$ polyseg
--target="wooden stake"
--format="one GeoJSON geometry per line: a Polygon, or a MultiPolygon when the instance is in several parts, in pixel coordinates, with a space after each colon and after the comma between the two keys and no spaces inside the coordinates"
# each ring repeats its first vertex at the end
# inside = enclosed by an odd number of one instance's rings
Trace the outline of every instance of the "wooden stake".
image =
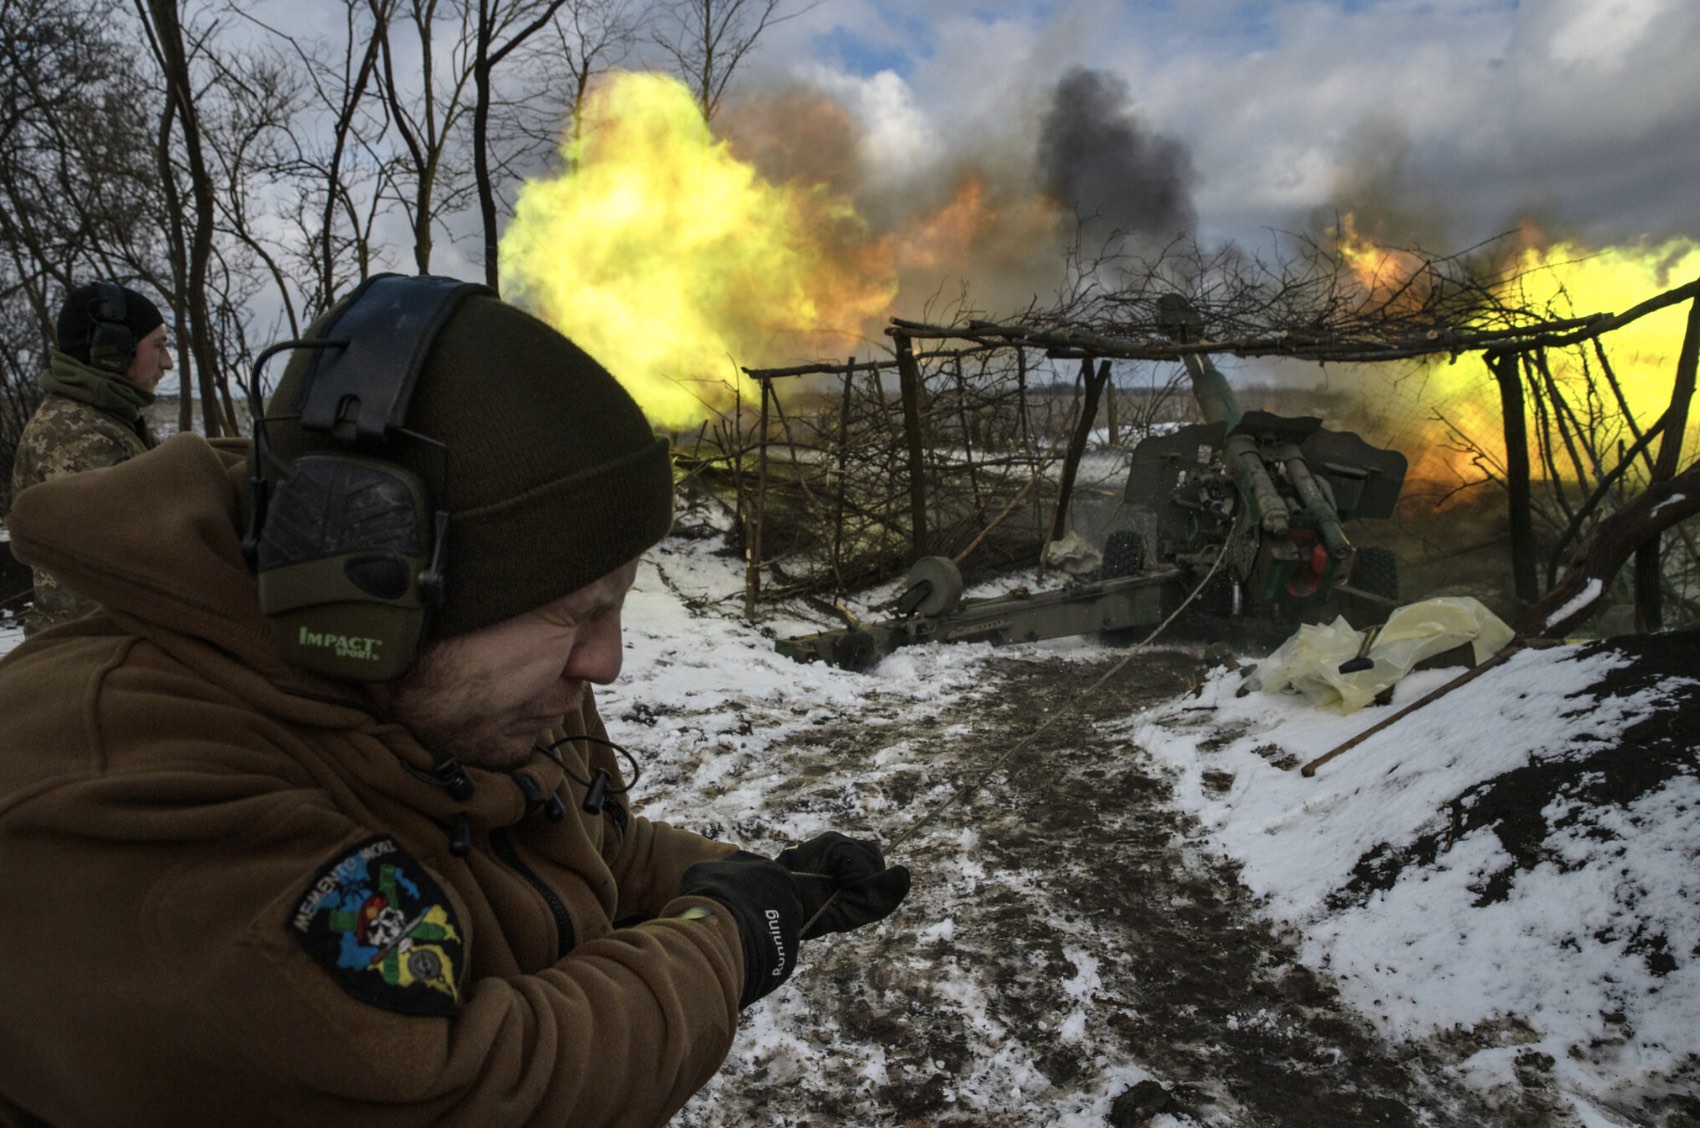
{"type": "Polygon", "coordinates": [[[1525,638],[1513,640],[1491,657],[1414,702],[1307,763],[1301,769],[1301,774],[1308,778],[1314,776],[1317,768],[1372,736],[1504,662],[1514,654],[1524,649],[1563,645],[1562,641],[1534,638],[1525,638]]]}

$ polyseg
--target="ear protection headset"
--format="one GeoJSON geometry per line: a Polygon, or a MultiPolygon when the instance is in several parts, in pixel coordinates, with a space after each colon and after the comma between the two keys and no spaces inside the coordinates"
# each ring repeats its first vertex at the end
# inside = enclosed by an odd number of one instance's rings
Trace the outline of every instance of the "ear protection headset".
{"type": "Polygon", "coordinates": [[[383,274],[367,279],[313,338],[275,344],[258,357],[249,394],[255,421],[250,477],[254,505],[243,548],[257,577],[261,610],[270,618],[277,643],[290,663],[328,677],[388,682],[402,675],[418,655],[430,614],[442,605],[448,513],[436,507],[419,475],[383,456],[400,441],[421,442],[441,452],[447,482],[449,452],[439,441],[406,429],[405,418],[425,361],[440,330],[467,296],[494,293],[485,286],[442,277],[383,274]],[[262,416],[260,376],[265,362],[282,350],[314,349],[297,415],[262,416]],[[265,424],[293,418],[306,431],[331,439],[332,451],[308,454],[287,463],[268,446],[265,424]],[[280,477],[268,490],[264,471],[268,466],[280,477]]]}
{"type": "Polygon", "coordinates": [[[89,345],[89,359],[91,366],[121,375],[126,372],[136,355],[138,344],[126,322],[127,304],[122,288],[109,282],[96,282],[94,298],[87,310],[92,323],[89,345]]]}

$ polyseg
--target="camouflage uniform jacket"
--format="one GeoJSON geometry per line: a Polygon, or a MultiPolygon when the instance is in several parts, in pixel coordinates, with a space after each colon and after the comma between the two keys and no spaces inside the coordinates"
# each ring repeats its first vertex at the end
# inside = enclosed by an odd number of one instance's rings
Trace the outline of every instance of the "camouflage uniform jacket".
{"type": "MultiPolygon", "coordinates": [[[[96,370],[54,349],[43,384],[50,389],[19,437],[12,478],[13,499],[25,488],[59,476],[114,465],[152,448],[156,444],[139,409],[153,397],[116,376],[96,370]],[[89,394],[76,385],[91,385],[107,391],[102,397],[89,394]]],[[[98,604],[61,584],[51,573],[37,567],[33,572],[35,607],[25,618],[26,635],[86,615],[98,604]]]]}

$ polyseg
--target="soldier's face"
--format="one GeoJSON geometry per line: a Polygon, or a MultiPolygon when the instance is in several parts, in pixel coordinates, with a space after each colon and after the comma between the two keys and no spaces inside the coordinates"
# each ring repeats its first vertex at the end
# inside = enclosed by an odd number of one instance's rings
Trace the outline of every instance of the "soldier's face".
{"type": "Polygon", "coordinates": [[[146,392],[153,392],[165,374],[174,364],[168,347],[165,327],[161,324],[139,342],[136,354],[125,373],[125,378],[146,392]]]}
{"type": "Polygon", "coordinates": [[[451,755],[464,764],[498,770],[514,768],[529,759],[534,741],[580,705],[585,683],[608,684],[616,678],[622,665],[621,610],[638,568],[636,559],[558,601],[479,630],[428,645],[410,671],[396,683],[370,686],[375,701],[395,720],[407,726],[421,744],[440,755],[451,755]]]}

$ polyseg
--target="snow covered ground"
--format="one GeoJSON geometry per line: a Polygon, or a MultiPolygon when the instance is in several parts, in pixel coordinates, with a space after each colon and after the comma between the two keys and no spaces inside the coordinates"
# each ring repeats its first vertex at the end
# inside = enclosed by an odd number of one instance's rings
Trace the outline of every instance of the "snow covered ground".
{"type": "MultiPolygon", "coordinates": [[[[1418,671],[1399,684],[1392,703],[1341,716],[1290,694],[1244,691],[1249,655],[1223,665],[1196,658],[1196,685],[1094,724],[1051,756],[1086,756],[1106,788],[1121,771],[1159,779],[1168,803],[1191,823],[1175,865],[1229,864],[1255,900],[1255,909],[1366,1025],[1419,1072],[1403,1123],[1468,1123],[1471,1115],[1440,1094],[1425,1108],[1421,1083],[1458,1084],[1522,1124],[1700,1124],[1700,788],[1691,736],[1700,692],[1689,648],[1639,657],[1610,647],[1580,645],[1524,652],[1303,777],[1299,766],[1454,677],[1458,669],[1418,671]]],[[[760,850],[831,827],[895,838],[1122,659],[1126,653],[1083,638],[997,652],[985,646],[932,647],[895,653],[866,675],[791,663],[773,653],[771,637],[822,626],[776,619],[759,632],[737,621],[739,569],[709,542],[670,542],[651,556],[628,605],[628,668],[604,700],[614,734],[653,758],[640,789],[648,814],[721,833],[760,850]],[[987,703],[1021,665],[1050,670],[1031,708],[998,717],[987,703]],[[931,773],[935,747],[966,738],[971,759],[931,773]]],[[[1052,966],[1061,1005],[1045,1038],[1094,1044],[1082,1068],[1047,1071],[1027,1031],[998,1018],[999,976],[961,954],[988,886],[1016,887],[1037,921],[1067,916],[1066,883],[1043,871],[995,872],[987,814],[1022,789],[1013,769],[935,821],[894,856],[916,871],[912,902],[828,970],[835,991],[815,993],[808,953],[792,987],[754,1009],[722,1081],[685,1110],[689,1124],[832,1123],[828,1102],[794,1101],[790,1118],[760,1110],[781,1093],[814,1086],[836,1091],[844,1123],[940,1122],[940,1108],[908,1108],[891,1094],[927,1079],[894,1074],[895,1047],[876,1053],[835,1030],[834,1001],[867,990],[855,977],[892,975],[965,1015],[966,1061],[946,1063],[962,1123],[1104,1124],[1116,1097],[1143,1078],[1181,1091],[1197,1079],[1166,1074],[1104,1032],[1126,996],[1110,978],[1107,955],[1125,944],[1113,921],[1083,922],[1052,966]]],[[[1262,1124],[1228,1087],[1160,1112],[1151,1123],[1262,1124]]],[[[1080,865],[1094,835],[1053,854],[1059,869],[1080,865]]],[[[1139,682],[1145,660],[1138,655],[1111,678],[1139,682]]],[[[1267,1020],[1253,1010],[1223,1024],[1267,1020]]]]}
{"type": "Polygon", "coordinates": [[[1447,681],[1457,670],[1417,671],[1397,686],[1393,701],[1342,717],[1292,694],[1247,691],[1256,656],[1164,641],[1138,653],[1082,638],[1001,650],[978,645],[903,650],[864,674],[793,663],[774,652],[774,638],[828,625],[799,615],[741,622],[741,566],[713,535],[675,535],[648,557],[628,604],[626,670],[599,698],[611,732],[643,767],[633,793],[641,812],[767,851],[828,828],[905,842],[892,854],[916,875],[911,899],[882,925],[809,944],[793,981],[749,1011],[727,1067],[679,1116],[681,1125],[1336,1125],[1359,1124],[1700,1125],[1700,782],[1697,776],[1700,652],[1691,636],[1526,651],[1303,777],[1299,766],[1447,681]],[[1043,725],[1046,737],[991,767],[1043,725]]]}

